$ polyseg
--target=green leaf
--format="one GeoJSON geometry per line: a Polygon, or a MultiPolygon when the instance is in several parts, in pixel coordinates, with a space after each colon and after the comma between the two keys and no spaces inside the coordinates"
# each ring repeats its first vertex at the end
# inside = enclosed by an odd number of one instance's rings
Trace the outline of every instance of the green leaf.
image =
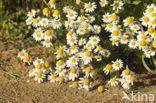
{"type": "Polygon", "coordinates": [[[136,91],[148,92],[155,93],[156,95],[156,90],[154,90],[150,88],[140,88],[136,91]]]}
{"type": "Polygon", "coordinates": [[[141,3],[143,1],[140,0],[136,0],[138,1],[133,1],[133,3],[131,4],[137,5],[141,3]]]}

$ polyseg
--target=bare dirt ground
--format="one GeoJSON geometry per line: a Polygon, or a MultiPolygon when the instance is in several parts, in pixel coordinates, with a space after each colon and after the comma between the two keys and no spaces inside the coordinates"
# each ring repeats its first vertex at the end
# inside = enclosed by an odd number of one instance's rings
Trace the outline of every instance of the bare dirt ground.
{"type": "MultiPolygon", "coordinates": [[[[124,90],[119,86],[117,87],[109,87],[109,85],[105,85],[105,87],[109,89],[103,92],[104,93],[99,93],[97,90],[98,82],[99,84],[98,80],[93,84],[93,88],[91,91],[81,90],[70,88],[69,87],[70,82],[68,83],[62,84],[46,82],[40,84],[33,81],[27,82],[28,78],[28,71],[34,67],[32,66],[28,66],[20,60],[17,57],[18,50],[23,48],[27,50],[32,57],[33,58],[38,57],[41,53],[41,57],[45,60],[51,61],[52,60],[52,56],[51,55],[47,55],[47,53],[46,49],[41,46],[41,45],[28,42],[24,42],[20,40],[16,40],[16,41],[4,41],[0,42],[0,103],[149,103],[144,101],[138,102],[131,101],[127,100],[121,100],[123,95],[122,91],[124,90]],[[19,74],[19,77],[15,78],[9,76],[3,72],[3,70],[14,73],[19,74]]],[[[133,86],[139,88],[144,87],[149,88],[156,89],[156,78],[148,73],[146,71],[145,73],[137,74],[138,82],[133,86]]],[[[156,96],[154,93],[155,97],[155,103],[156,103],[156,96]]],[[[141,93],[139,94],[144,93],[144,92],[139,92],[141,93]]],[[[147,94],[151,94],[149,93],[145,92],[147,94]]]]}

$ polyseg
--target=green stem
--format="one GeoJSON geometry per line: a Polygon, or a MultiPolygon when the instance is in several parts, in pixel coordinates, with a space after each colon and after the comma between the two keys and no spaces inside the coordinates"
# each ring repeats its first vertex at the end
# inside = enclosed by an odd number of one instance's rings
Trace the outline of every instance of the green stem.
{"type": "Polygon", "coordinates": [[[153,72],[147,65],[144,58],[145,58],[144,54],[142,57],[142,62],[144,66],[146,69],[146,71],[147,69],[149,73],[150,72],[152,74],[156,75],[156,72],[153,72]]]}
{"type": "Polygon", "coordinates": [[[156,66],[156,61],[153,55],[152,59],[154,66],[155,68],[156,66]]]}
{"type": "Polygon", "coordinates": [[[45,0],[42,1],[47,5],[48,8],[50,8],[48,4],[45,0]]]}

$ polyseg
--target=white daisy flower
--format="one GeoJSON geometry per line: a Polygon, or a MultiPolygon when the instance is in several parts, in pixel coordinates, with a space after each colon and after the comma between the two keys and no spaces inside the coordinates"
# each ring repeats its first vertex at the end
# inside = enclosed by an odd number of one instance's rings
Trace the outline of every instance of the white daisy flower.
{"type": "Polygon", "coordinates": [[[120,44],[127,44],[128,42],[128,36],[127,35],[123,35],[121,38],[120,42],[122,43],[120,44]]]}
{"type": "Polygon", "coordinates": [[[89,66],[86,66],[83,70],[84,73],[85,71],[85,76],[83,77],[88,78],[90,77],[93,78],[93,68],[90,64],[89,66]]]}
{"type": "Polygon", "coordinates": [[[108,13],[106,13],[106,14],[102,16],[102,19],[104,23],[110,23],[111,21],[111,15],[108,13]]]}
{"type": "Polygon", "coordinates": [[[26,53],[25,54],[23,60],[24,62],[29,64],[30,65],[31,60],[29,55],[26,53]]]}
{"type": "Polygon", "coordinates": [[[119,80],[115,77],[114,77],[110,79],[111,80],[107,82],[110,84],[112,85],[110,86],[114,86],[118,85],[118,81],[116,80],[119,80]]]}
{"type": "Polygon", "coordinates": [[[132,30],[137,33],[138,30],[140,30],[140,28],[138,24],[133,24],[135,25],[131,25],[130,29],[131,27],[131,31],[132,30]]]}
{"type": "Polygon", "coordinates": [[[37,82],[39,83],[43,82],[43,80],[45,77],[45,75],[40,73],[37,73],[35,76],[35,81],[39,81],[37,82]]]}
{"type": "Polygon", "coordinates": [[[66,65],[63,60],[58,60],[56,64],[57,67],[60,68],[64,68],[66,65]]]}
{"type": "Polygon", "coordinates": [[[127,80],[122,78],[121,80],[120,78],[120,81],[122,85],[123,88],[126,89],[130,89],[130,82],[127,80]]]}
{"type": "Polygon", "coordinates": [[[113,4],[110,6],[113,6],[113,10],[118,10],[122,9],[123,3],[124,2],[115,0],[113,4]]]}
{"type": "Polygon", "coordinates": [[[75,81],[76,77],[77,79],[79,75],[79,70],[75,67],[71,67],[70,70],[69,76],[69,80],[75,81]]]}
{"type": "Polygon", "coordinates": [[[64,13],[67,13],[71,11],[72,10],[70,6],[65,6],[63,9],[64,13]]]}
{"type": "Polygon", "coordinates": [[[126,69],[122,71],[121,77],[126,79],[129,78],[130,78],[130,76],[134,74],[128,67],[127,65],[126,68],[126,69]]]}
{"type": "Polygon", "coordinates": [[[35,27],[41,26],[40,25],[40,17],[35,18],[33,20],[33,24],[31,24],[35,27]]]}
{"type": "Polygon", "coordinates": [[[55,32],[51,30],[47,30],[43,33],[45,34],[44,37],[45,40],[49,39],[50,41],[52,38],[54,33],[55,32]]]}
{"type": "Polygon", "coordinates": [[[72,45],[77,44],[77,37],[75,36],[71,36],[73,37],[69,37],[67,40],[67,44],[72,45]]]}
{"type": "Polygon", "coordinates": [[[129,45],[129,47],[134,49],[137,48],[138,44],[138,42],[134,39],[132,39],[129,43],[128,47],[129,45]]]}
{"type": "Polygon", "coordinates": [[[101,55],[97,55],[93,57],[98,61],[101,61],[102,60],[102,56],[101,55]]]}
{"type": "Polygon", "coordinates": [[[19,52],[17,56],[18,57],[22,60],[23,60],[25,55],[27,54],[26,51],[27,50],[21,49],[23,50],[19,52]]]}
{"type": "Polygon", "coordinates": [[[91,51],[86,51],[82,53],[81,58],[83,60],[84,64],[85,65],[89,64],[92,60],[92,55],[91,51]]]}
{"type": "Polygon", "coordinates": [[[41,32],[37,33],[35,36],[34,34],[34,38],[36,41],[40,41],[44,38],[44,34],[41,32]]]}
{"type": "Polygon", "coordinates": [[[69,50],[71,54],[76,54],[78,51],[78,47],[75,45],[71,45],[70,48],[70,50],[69,50]]]}
{"type": "Polygon", "coordinates": [[[108,1],[106,0],[100,0],[100,2],[99,2],[101,7],[105,7],[108,3],[108,1]]]}
{"type": "Polygon", "coordinates": [[[116,24],[119,22],[119,17],[114,13],[110,15],[111,21],[116,24]]]}
{"type": "Polygon", "coordinates": [[[93,31],[95,34],[99,34],[101,31],[101,27],[97,25],[94,25],[93,27],[93,31]]]}
{"type": "Polygon", "coordinates": [[[97,36],[92,36],[89,38],[89,42],[93,43],[93,45],[97,45],[100,41],[100,38],[97,36]]]}
{"type": "Polygon", "coordinates": [[[73,82],[71,86],[70,84],[69,87],[71,87],[75,89],[80,89],[81,86],[80,85],[78,82],[73,82]]]}
{"type": "Polygon", "coordinates": [[[91,83],[89,79],[87,78],[78,78],[80,79],[79,83],[81,84],[81,88],[83,88],[87,90],[88,92],[90,87],[91,87],[91,83]]]}
{"type": "Polygon", "coordinates": [[[72,20],[76,19],[77,15],[77,12],[75,11],[72,11],[68,12],[69,13],[65,16],[70,20],[72,20]]]}
{"type": "Polygon", "coordinates": [[[56,6],[56,1],[54,0],[50,0],[48,4],[50,5],[50,7],[55,9],[56,8],[55,4],[56,6]]]}
{"type": "Polygon", "coordinates": [[[37,58],[33,63],[34,67],[35,66],[38,64],[43,64],[44,62],[44,60],[42,59],[37,58]]]}
{"type": "Polygon", "coordinates": [[[95,2],[91,2],[93,3],[90,2],[89,3],[85,3],[84,5],[85,11],[91,13],[89,12],[93,12],[96,8],[96,6],[95,2]]]}
{"type": "Polygon", "coordinates": [[[53,17],[57,18],[56,19],[60,18],[60,11],[58,10],[54,10],[53,15],[53,17]]]}
{"type": "Polygon", "coordinates": [[[60,28],[62,25],[60,21],[61,20],[57,20],[56,19],[52,20],[52,25],[54,29],[60,29],[60,28]]]}
{"type": "Polygon", "coordinates": [[[76,34],[83,35],[87,32],[86,31],[85,29],[81,27],[82,28],[78,28],[76,32],[78,33],[76,34]]]}
{"type": "Polygon", "coordinates": [[[33,22],[33,18],[29,17],[26,21],[26,23],[27,25],[31,25],[33,22]]]}
{"type": "Polygon", "coordinates": [[[106,75],[108,75],[111,71],[112,73],[112,69],[113,69],[111,64],[107,64],[105,68],[103,70],[106,75]]]}
{"type": "Polygon", "coordinates": [[[77,20],[79,23],[87,22],[87,21],[86,17],[81,15],[81,16],[78,17],[77,20]]]}
{"type": "Polygon", "coordinates": [[[53,45],[52,44],[50,40],[48,39],[45,40],[40,43],[42,43],[44,47],[49,48],[53,45]]]}
{"type": "Polygon", "coordinates": [[[133,24],[133,19],[135,18],[131,17],[127,17],[127,18],[123,20],[124,24],[124,26],[129,26],[133,24]]]}
{"type": "Polygon", "coordinates": [[[67,67],[74,67],[78,65],[78,58],[75,56],[73,56],[69,58],[66,63],[67,65],[67,67]]]}
{"type": "Polygon", "coordinates": [[[35,17],[36,12],[33,8],[30,12],[28,12],[27,16],[33,18],[31,17],[35,17]]]}
{"type": "Polygon", "coordinates": [[[34,69],[31,69],[29,72],[29,77],[34,77],[35,76],[35,72],[34,69]]]}
{"type": "Polygon", "coordinates": [[[96,47],[94,51],[96,54],[97,52],[101,54],[103,53],[103,48],[99,45],[97,46],[96,47]]]}
{"type": "Polygon", "coordinates": [[[50,12],[48,8],[44,8],[43,10],[43,14],[46,16],[48,16],[50,12]]]}
{"type": "Polygon", "coordinates": [[[89,16],[88,18],[90,23],[93,23],[95,21],[95,17],[93,16],[89,16]]]}
{"type": "Polygon", "coordinates": [[[101,55],[102,55],[107,58],[109,58],[111,54],[109,50],[105,49],[103,49],[101,53],[100,51],[101,55]]]}
{"type": "Polygon", "coordinates": [[[51,83],[53,83],[57,81],[57,76],[54,74],[52,74],[48,76],[48,81],[49,79],[51,83]]]}
{"type": "Polygon", "coordinates": [[[81,46],[85,44],[86,44],[86,39],[85,38],[81,38],[79,41],[79,46],[81,46]]]}
{"type": "Polygon", "coordinates": [[[118,70],[122,68],[123,67],[123,63],[121,59],[116,59],[118,60],[111,62],[114,64],[112,66],[114,70],[118,70]]]}
{"type": "Polygon", "coordinates": [[[46,18],[42,18],[41,22],[40,20],[40,25],[44,27],[48,27],[49,20],[46,18]]]}

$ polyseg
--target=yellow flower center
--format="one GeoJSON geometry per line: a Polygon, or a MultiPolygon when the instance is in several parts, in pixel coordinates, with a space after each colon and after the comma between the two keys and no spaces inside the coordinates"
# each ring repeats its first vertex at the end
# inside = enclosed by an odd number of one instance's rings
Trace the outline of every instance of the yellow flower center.
{"type": "Polygon", "coordinates": [[[36,77],[39,79],[43,76],[41,75],[43,74],[37,73],[36,77]]]}
{"type": "Polygon", "coordinates": [[[148,11],[150,13],[154,11],[154,8],[149,8],[148,11]]]}
{"type": "Polygon", "coordinates": [[[73,57],[71,60],[72,63],[75,63],[76,61],[75,57],[74,59],[73,57]]]}
{"type": "Polygon", "coordinates": [[[81,40],[81,44],[84,44],[84,40],[81,40]]]}
{"type": "Polygon", "coordinates": [[[88,4],[87,7],[88,9],[92,8],[92,4],[88,4]]]}
{"type": "Polygon", "coordinates": [[[68,36],[72,36],[73,34],[72,30],[71,32],[70,30],[67,34],[68,36]]]}
{"type": "Polygon", "coordinates": [[[111,17],[113,21],[116,21],[117,20],[117,16],[116,15],[112,15],[111,17]]]}
{"type": "Polygon", "coordinates": [[[53,74],[51,77],[52,80],[55,80],[56,78],[55,74],[54,76],[53,74]]]}
{"type": "Polygon", "coordinates": [[[28,20],[29,24],[32,20],[30,19],[28,20]]]}
{"type": "Polygon", "coordinates": [[[56,63],[60,66],[64,63],[62,62],[64,61],[60,60],[56,63]]]}
{"type": "Polygon", "coordinates": [[[46,21],[44,20],[41,22],[44,24],[46,24],[46,21]]]}
{"type": "Polygon", "coordinates": [[[44,8],[43,11],[43,13],[48,14],[49,10],[48,8],[44,8]]]}
{"type": "Polygon", "coordinates": [[[118,67],[120,66],[120,63],[119,62],[115,62],[115,66],[118,67]]]}
{"type": "Polygon", "coordinates": [[[115,43],[118,41],[116,39],[112,39],[112,42],[115,43]]]}
{"type": "Polygon", "coordinates": [[[152,13],[151,16],[152,18],[156,17],[156,13],[152,13]]]}
{"type": "Polygon", "coordinates": [[[111,69],[112,71],[112,65],[111,64],[107,64],[106,67],[106,69],[110,71],[111,69]]]}
{"type": "Polygon", "coordinates": [[[143,40],[142,40],[139,42],[140,46],[145,46],[146,44],[147,43],[143,40]]]}
{"type": "Polygon", "coordinates": [[[30,60],[30,56],[28,55],[27,55],[24,57],[25,61],[29,61],[30,60]]]}
{"type": "Polygon", "coordinates": [[[91,68],[89,67],[87,67],[86,70],[87,73],[90,73],[91,72],[91,68]]]}
{"type": "Polygon", "coordinates": [[[54,14],[57,15],[61,14],[60,13],[59,10],[54,10],[54,14]]]}
{"type": "Polygon", "coordinates": [[[55,20],[54,23],[56,25],[60,24],[59,23],[59,22],[55,20]]]}
{"type": "Polygon", "coordinates": [[[74,43],[73,42],[76,40],[74,38],[70,38],[70,42],[74,43]]]}
{"type": "Polygon", "coordinates": [[[147,31],[148,31],[149,34],[152,34],[154,31],[155,30],[151,27],[149,27],[147,31]]]}
{"type": "Polygon", "coordinates": [[[30,12],[31,17],[34,13],[32,12],[30,12]]]}
{"type": "Polygon", "coordinates": [[[78,88],[78,83],[77,82],[73,82],[72,85],[73,88],[78,88]]]}
{"type": "Polygon", "coordinates": [[[156,40],[153,41],[153,46],[156,47],[156,40]]]}
{"type": "Polygon", "coordinates": [[[105,16],[104,19],[108,20],[109,18],[109,16],[105,16]]]}
{"type": "Polygon", "coordinates": [[[63,70],[58,68],[57,71],[59,73],[63,72],[61,71],[63,70]]]}
{"type": "Polygon", "coordinates": [[[131,74],[130,73],[130,70],[126,69],[125,71],[124,69],[124,74],[127,75],[131,74]]]}
{"type": "Polygon", "coordinates": [[[119,2],[115,2],[114,6],[117,7],[119,6],[119,2]]]}
{"type": "Polygon", "coordinates": [[[100,51],[102,50],[102,47],[101,46],[97,46],[97,50],[100,51]]]}
{"type": "Polygon", "coordinates": [[[95,38],[93,38],[92,41],[95,42],[98,40],[95,38]]]}
{"type": "Polygon", "coordinates": [[[144,22],[148,22],[149,20],[150,19],[146,16],[143,18],[144,22]]]}
{"type": "Polygon", "coordinates": [[[38,19],[34,19],[34,23],[37,24],[39,23],[39,20],[38,19]]]}
{"type": "Polygon", "coordinates": [[[103,92],[104,90],[103,86],[99,86],[98,88],[98,92],[103,92]]]}
{"type": "Polygon", "coordinates": [[[113,24],[108,24],[108,28],[112,28],[113,26],[113,24]]]}
{"type": "Polygon", "coordinates": [[[24,53],[23,52],[19,52],[20,57],[21,56],[24,56],[24,53]]]}
{"type": "Polygon", "coordinates": [[[156,20],[155,19],[151,21],[152,25],[155,25],[156,24],[156,20]]]}
{"type": "Polygon", "coordinates": [[[133,76],[131,76],[130,81],[135,81],[135,77],[133,76]]]}
{"type": "Polygon", "coordinates": [[[37,38],[40,38],[41,36],[41,34],[37,34],[37,38]]]}
{"type": "Polygon", "coordinates": [[[70,13],[69,16],[72,17],[75,15],[72,13],[70,13]]]}
{"type": "Polygon", "coordinates": [[[115,78],[112,78],[111,81],[112,82],[114,83],[116,80],[115,78]]]}
{"type": "Polygon", "coordinates": [[[90,81],[89,79],[85,79],[83,80],[84,84],[85,85],[89,85],[90,81]]]}
{"type": "Polygon", "coordinates": [[[50,36],[51,36],[51,31],[49,30],[48,29],[45,33],[45,35],[50,36]]]}
{"type": "Polygon", "coordinates": [[[83,27],[86,29],[89,27],[88,24],[84,24],[83,27]]]}
{"type": "Polygon", "coordinates": [[[50,66],[49,62],[45,61],[44,63],[44,67],[47,68],[51,67],[50,66]]]}
{"type": "Polygon", "coordinates": [[[105,1],[101,1],[101,4],[104,5],[105,3],[105,1]]]}
{"type": "Polygon", "coordinates": [[[84,22],[86,20],[84,18],[80,18],[80,22],[84,22]]]}
{"type": "Polygon", "coordinates": [[[76,49],[75,48],[75,46],[73,45],[69,48],[72,50],[76,49]]]}
{"type": "Polygon", "coordinates": [[[65,77],[62,76],[58,77],[58,81],[61,82],[65,81],[64,80],[64,78],[65,77]]]}
{"type": "Polygon", "coordinates": [[[50,40],[46,39],[48,40],[45,40],[45,43],[48,44],[50,43],[50,40]]]}
{"type": "Polygon", "coordinates": [[[121,37],[122,41],[126,41],[126,37],[122,37],[122,39],[121,37]]]}
{"type": "Polygon", "coordinates": [[[50,0],[50,4],[52,5],[56,3],[55,0],[50,0]]]}
{"type": "Polygon", "coordinates": [[[118,36],[118,30],[115,30],[112,32],[113,36],[118,36]]]}
{"type": "Polygon", "coordinates": [[[130,43],[132,44],[130,45],[135,46],[136,43],[134,41],[130,43]]]}
{"type": "Polygon", "coordinates": [[[85,54],[88,58],[89,57],[91,56],[91,52],[90,51],[86,51],[85,54]]]}
{"type": "Polygon", "coordinates": [[[93,29],[96,31],[100,30],[96,27],[93,29]]]}
{"type": "Polygon", "coordinates": [[[58,50],[57,55],[61,55],[59,56],[63,55],[63,51],[62,50],[58,50]]]}
{"type": "Polygon", "coordinates": [[[130,24],[132,23],[132,18],[130,17],[129,16],[126,20],[127,23],[130,24]]]}
{"type": "Polygon", "coordinates": [[[37,69],[41,69],[42,65],[41,64],[37,64],[36,67],[37,69]]]}
{"type": "Polygon", "coordinates": [[[32,69],[28,72],[32,74],[34,71],[33,69],[32,69]]]}
{"type": "Polygon", "coordinates": [[[72,73],[76,73],[76,68],[72,67],[70,71],[72,73]]]}

